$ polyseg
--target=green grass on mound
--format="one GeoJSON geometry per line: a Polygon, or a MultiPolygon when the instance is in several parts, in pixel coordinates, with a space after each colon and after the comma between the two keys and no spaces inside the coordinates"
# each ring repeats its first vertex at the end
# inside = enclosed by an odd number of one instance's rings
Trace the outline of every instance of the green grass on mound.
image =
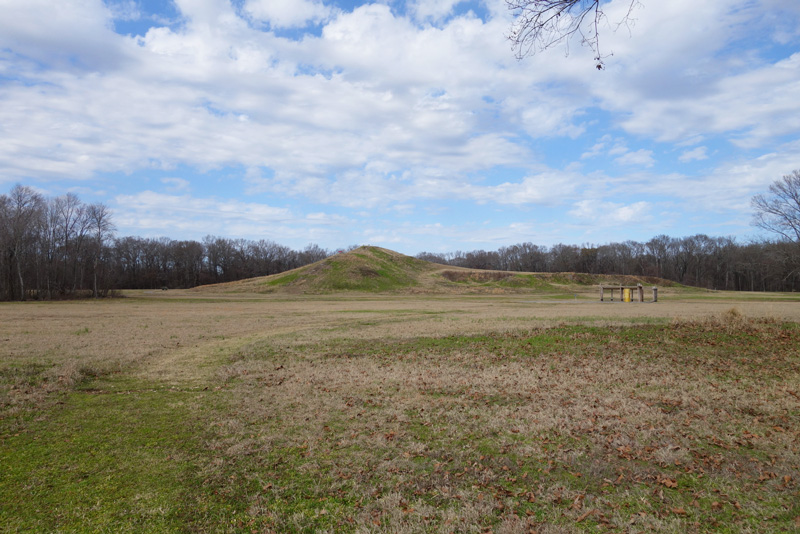
{"type": "Polygon", "coordinates": [[[349,252],[335,255],[310,265],[279,274],[202,288],[203,291],[271,293],[276,292],[290,293],[319,294],[351,291],[373,293],[411,292],[420,293],[491,293],[540,292],[545,294],[586,292],[599,284],[616,285],[635,285],[639,283],[647,287],[655,285],[677,289],[683,288],[678,284],[657,278],[622,275],[599,275],[580,273],[525,273],[458,268],[432,263],[378,247],[364,246],[349,252]]]}
{"type": "Polygon", "coordinates": [[[420,274],[431,270],[432,264],[421,260],[376,247],[361,247],[352,252],[333,256],[312,265],[306,266],[288,273],[267,278],[262,285],[272,289],[283,288],[311,293],[321,293],[341,291],[380,292],[389,292],[414,287],[420,284],[420,274]]]}

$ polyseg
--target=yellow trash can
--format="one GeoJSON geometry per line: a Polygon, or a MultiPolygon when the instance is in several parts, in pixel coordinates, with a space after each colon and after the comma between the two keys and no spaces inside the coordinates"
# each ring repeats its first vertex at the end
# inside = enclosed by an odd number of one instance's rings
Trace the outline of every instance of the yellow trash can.
{"type": "Polygon", "coordinates": [[[631,289],[627,288],[623,288],[623,302],[631,302],[631,289]]]}

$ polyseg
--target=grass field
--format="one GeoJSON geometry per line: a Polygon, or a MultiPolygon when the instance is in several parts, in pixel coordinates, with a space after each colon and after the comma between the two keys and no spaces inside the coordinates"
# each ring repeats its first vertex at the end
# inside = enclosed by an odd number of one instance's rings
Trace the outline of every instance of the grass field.
{"type": "Polygon", "coordinates": [[[778,532],[800,532],[800,305],[793,296],[665,291],[660,303],[595,303],[589,291],[549,301],[532,295],[230,295],[198,291],[134,292],[111,302],[0,303],[0,531],[7,532],[778,532]]]}

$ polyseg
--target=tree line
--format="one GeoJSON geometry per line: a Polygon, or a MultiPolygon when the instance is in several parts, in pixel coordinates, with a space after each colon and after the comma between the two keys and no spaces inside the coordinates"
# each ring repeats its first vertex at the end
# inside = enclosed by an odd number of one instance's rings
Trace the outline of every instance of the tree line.
{"type": "Polygon", "coordinates": [[[548,248],[528,242],[500,248],[494,251],[477,250],[468,252],[439,253],[421,252],[416,258],[442,264],[477,269],[531,272],[579,272],[593,274],[610,274],[665,278],[682,284],[720,290],[757,291],[800,291],[800,252],[796,243],[786,241],[739,243],[732,237],[715,237],[700,234],[679,239],[660,234],[646,242],[630,241],[600,245],[587,244],[582,246],[558,244],[548,248]]]}
{"type": "MultiPolygon", "coordinates": [[[[776,241],[737,243],[733,237],[712,237],[702,234],[679,238],[659,235],[646,242],[628,241],[603,245],[578,246],[559,244],[548,248],[529,243],[524,243],[491,251],[458,252],[445,254],[421,253],[416,257],[434,262],[469,268],[532,272],[583,272],[593,274],[621,274],[664,278],[684,284],[712,289],[746,291],[797,291],[800,284],[800,170],[795,170],[770,184],[768,193],[755,195],[750,202],[754,212],[754,225],[779,237],[776,241]]],[[[570,0],[538,3],[525,0],[524,4],[538,10],[547,5],[561,5],[570,8],[583,4],[570,0]]],[[[598,9],[598,2],[590,2],[590,9],[598,9]]]]}
{"type": "Polygon", "coordinates": [[[71,193],[54,198],[46,198],[28,186],[16,185],[8,194],[0,195],[0,300],[55,299],[83,296],[102,297],[117,289],[186,288],[278,273],[324,259],[330,252],[312,244],[299,252],[267,240],[254,241],[207,236],[202,242],[164,238],[116,237],[110,210],[101,203],[87,204],[71,193]]]}
{"type": "MultiPolygon", "coordinates": [[[[116,237],[110,210],[102,203],[86,204],[72,193],[48,199],[29,187],[17,185],[8,194],[0,195],[0,300],[53,299],[81,296],[102,297],[117,289],[187,288],[279,273],[324,259],[333,253],[314,244],[298,251],[265,239],[257,241],[208,236],[201,241],[165,238],[116,237]]],[[[657,277],[709,289],[755,291],[796,291],[800,289],[800,232],[796,242],[790,232],[800,217],[800,171],[775,183],[769,197],[755,196],[756,224],[767,229],[783,229],[782,240],[740,243],[731,237],[711,237],[702,234],[679,238],[659,235],[646,242],[629,241],[599,245],[556,245],[549,247],[524,242],[490,251],[439,253],[421,252],[418,259],[467,268],[531,272],[577,272],[657,277]],[[786,196],[785,187],[799,194],[786,196]]]]}
{"type": "Polygon", "coordinates": [[[0,300],[23,300],[29,297],[51,299],[88,291],[96,297],[106,294],[110,286],[108,282],[109,245],[114,229],[109,209],[103,204],[85,204],[73,193],[52,199],[47,199],[31,188],[17,185],[6,195],[0,195],[0,300]]]}

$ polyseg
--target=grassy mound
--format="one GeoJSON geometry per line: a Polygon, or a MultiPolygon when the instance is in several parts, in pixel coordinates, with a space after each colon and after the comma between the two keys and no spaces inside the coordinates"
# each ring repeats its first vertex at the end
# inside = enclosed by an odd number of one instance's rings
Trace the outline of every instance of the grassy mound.
{"type": "Polygon", "coordinates": [[[386,249],[370,246],[363,246],[350,252],[335,255],[313,264],[279,274],[226,284],[219,284],[218,288],[225,291],[266,293],[278,291],[292,293],[305,293],[314,294],[343,291],[376,292],[389,292],[413,288],[420,285],[424,274],[437,269],[436,265],[386,249]]]}
{"type": "Polygon", "coordinates": [[[599,284],[616,285],[633,285],[640,283],[646,286],[654,285],[669,287],[677,285],[662,279],[618,275],[595,275],[580,273],[525,273],[468,269],[431,263],[379,247],[364,246],[349,252],[335,255],[313,264],[279,274],[205,287],[197,289],[207,292],[318,294],[350,291],[376,293],[499,293],[530,292],[556,294],[569,294],[571,299],[576,293],[594,294],[599,284]]]}
{"type": "Polygon", "coordinates": [[[412,287],[418,285],[421,274],[434,268],[430,263],[377,247],[364,246],[348,253],[336,255],[314,264],[276,277],[265,282],[266,286],[275,287],[285,286],[305,289],[311,292],[344,291],[358,291],[377,292],[390,291],[412,287]]]}

